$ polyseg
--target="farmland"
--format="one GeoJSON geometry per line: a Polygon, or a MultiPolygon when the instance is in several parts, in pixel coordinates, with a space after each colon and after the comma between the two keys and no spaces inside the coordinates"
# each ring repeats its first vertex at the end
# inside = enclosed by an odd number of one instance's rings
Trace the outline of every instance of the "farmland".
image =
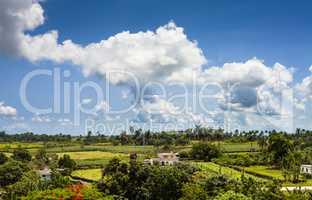
{"type": "Polygon", "coordinates": [[[43,147],[43,143],[41,142],[29,143],[16,142],[12,143],[0,143],[0,151],[5,151],[11,149],[21,148],[28,149],[37,149],[43,147]]]}
{"type": "Polygon", "coordinates": [[[247,142],[241,143],[223,142],[217,142],[219,143],[215,143],[220,146],[221,149],[225,152],[248,152],[259,151],[260,148],[256,142],[247,142]]]}
{"type": "Polygon", "coordinates": [[[107,159],[118,158],[123,159],[128,158],[128,154],[116,153],[107,152],[97,151],[87,151],[85,152],[69,152],[57,153],[57,155],[61,157],[62,156],[65,154],[69,155],[72,159],[76,160],[93,159],[107,159]]]}
{"type": "MultiPolygon", "coordinates": [[[[152,145],[146,145],[142,146],[138,145],[113,145],[109,142],[103,143],[96,143],[88,145],[83,145],[76,143],[62,143],[51,145],[47,145],[41,142],[29,143],[1,143],[0,148],[7,156],[11,156],[15,148],[24,148],[31,152],[33,157],[40,148],[44,147],[48,153],[55,153],[59,158],[65,155],[69,155],[77,164],[77,170],[73,171],[73,176],[93,180],[98,180],[101,176],[101,168],[105,167],[112,158],[117,158],[128,163],[130,153],[136,153],[139,161],[143,161],[144,158],[153,157],[159,152],[165,151],[161,147],[157,147],[152,145]]],[[[202,171],[208,174],[222,174],[235,179],[240,179],[242,175],[261,181],[269,181],[272,179],[266,179],[265,176],[284,181],[284,177],[281,170],[275,169],[268,165],[237,166],[223,166],[213,162],[209,162],[187,161],[192,165],[198,168],[202,171]]],[[[248,142],[238,143],[226,141],[221,141],[217,142],[211,142],[223,151],[226,155],[233,156],[241,156],[256,155],[260,149],[260,148],[256,142],[248,142]]],[[[189,152],[194,144],[198,141],[192,141],[191,144],[185,145],[173,145],[170,151],[179,152],[185,151],[189,152]]],[[[282,184],[288,186],[311,185],[311,181],[306,181],[295,184],[286,182],[282,184]]]]}
{"type": "Polygon", "coordinates": [[[254,166],[246,167],[243,169],[247,172],[249,172],[256,173],[262,175],[269,176],[276,179],[283,180],[284,180],[284,177],[281,170],[277,169],[272,169],[272,167],[270,166],[260,165],[256,165],[254,166]]]}
{"type": "MultiPolygon", "coordinates": [[[[52,160],[50,167],[57,166],[56,171],[59,175],[67,178],[73,183],[82,183],[83,185],[94,186],[108,194],[120,194],[116,188],[127,195],[136,195],[137,191],[133,193],[138,183],[140,188],[151,191],[157,191],[159,187],[168,188],[169,186],[154,186],[154,184],[172,184],[179,183],[186,180],[191,181],[187,187],[197,187],[196,190],[202,187],[222,187],[233,184],[231,188],[242,188],[247,187],[241,191],[249,191],[251,184],[255,184],[258,192],[264,189],[271,189],[274,194],[278,191],[287,191],[286,186],[312,186],[312,179],[307,179],[301,174],[295,183],[293,176],[288,176],[286,180],[284,176],[285,172],[283,168],[278,167],[278,161],[271,161],[272,155],[270,155],[259,146],[257,141],[233,142],[236,140],[205,141],[197,140],[190,140],[186,143],[182,141],[181,144],[171,142],[182,136],[179,135],[166,135],[164,141],[168,140],[170,144],[144,145],[137,145],[141,141],[134,142],[135,140],[122,145],[119,137],[112,142],[86,142],[74,140],[70,141],[52,142],[36,142],[32,143],[24,142],[2,143],[0,149],[8,159],[8,163],[12,162],[12,159],[21,160],[25,155],[30,167],[35,166],[37,170],[47,158],[52,160]],[[142,163],[143,159],[158,157],[157,153],[172,152],[179,153],[182,164],[178,164],[174,166],[163,166],[157,164],[153,167],[148,167],[142,163]],[[130,155],[136,157],[136,162],[130,162],[130,155]],[[117,158],[114,162],[110,162],[113,158],[117,158]],[[102,173],[105,169],[104,177],[102,173]],[[16,154],[20,151],[20,155],[16,154]],[[270,163],[277,163],[274,165],[270,163]]],[[[209,188],[207,188],[207,195],[215,195],[209,192],[209,188]]],[[[202,188],[201,193],[205,194],[206,190],[202,188]]],[[[127,136],[131,138],[135,136],[127,136]]]]}
{"type": "Polygon", "coordinates": [[[244,173],[231,168],[222,166],[211,162],[190,162],[193,166],[197,167],[204,171],[208,173],[212,173],[221,174],[237,179],[239,179],[244,175],[245,177],[257,179],[259,181],[266,181],[265,179],[259,178],[255,176],[244,173]]]}
{"type": "MultiPolygon", "coordinates": [[[[39,148],[45,147],[48,152],[54,153],[71,152],[94,151],[99,151],[117,153],[123,153],[127,154],[131,153],[152,154],[161,150],[161,148],[150,145],[138,145],[140,146],[132,145],[113,145],[109,143],[97,143],[90,145],[81,145],[73,143],[63,143],[55,144],[50,146],[45,144],[41,142],[34,143],[0,143],[0,151],[5,152],[11,152],[17,148],[22,148],[27,149],[34,154],[39,148]]],[[[215,142],[215,144],[221,148],[224,152],[229,153],[239,153],[255,151],[259,151],[259,146],[254,142],[235,143],[229,142],[215,142]]],[[[187,151],[191,149],[191,145],[185,145],[183,146],[173,146],[172,149],[174,151],[187,151]]]]}
{"type": "Polygon", "coordinates": [[[96,181],[100,180],[100,179],[102,175],[102,170],[100,169],[86,169],[84,170],[75,170],[72,174],[73,176],[80,177],[82,178],[91,180],[96,181]]]}

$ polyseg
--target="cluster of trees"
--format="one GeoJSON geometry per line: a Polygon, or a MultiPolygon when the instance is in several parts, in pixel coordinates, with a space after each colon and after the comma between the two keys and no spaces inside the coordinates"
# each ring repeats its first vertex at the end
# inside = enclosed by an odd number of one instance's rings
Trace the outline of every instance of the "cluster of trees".
{"type": "Polygon", "coordinates": [[[53,189],[49,189],[41,191],[35,191],[31,193],[30,193],[25,197],[22,199],[29,200],[57,200],[55,199],[70,200],[114,200],[113,196],[108,196],[103,193],[98,191],[96,187],[90,186],[84,186],[80,184],[71,184],[64,188],[61,187],[53,189]]]}
{"type": "Polygon", "coordinates": [[[218,174],[204,174],[196,168],[186,165],[179,165],[167,167],[157,166],[146,166],[139,162],[133,161],[129,163],[124,163],[117,159],[113,159],[109,163],[103,170],[103,178],[98,184],[98,189],[104,193],[113,196],[117,199],[175,200],[252,200],[276,200],[309,199],[312,193],[306,192],[283,193],[280,189],[280,184],[276,182],[269,183],[261,182],[243,176],[239,179],[232,179],[226,176],[218,174]]]}
{"type": "Polygon", "coordinates": [[[128,133],[124,132],[118,135],[107,136],[98,132],[96,133],[89,132],[84,137],[83,135],[77,136],[65,135],[61,133],[56,135],[38,134],[34,134],[30,132],[19,134],[6,134],[4,131],[0,132],[0,142],[36,142],[40,141],[45,143],[52,142],[62,142],[60,143],[76,142],[81,143],[86,145],[96,143],[110,142],[114,144],[129,145],[127,144],[136,145],[153,145],[157,146],[166,145],[184,145],[189,144],[191,140],[208,141],[223,141],[225,140],[235,142],[240,142],[257,141],[260,146],[263,147],[270,136],[273,135],[279,134],[298,143],[303,147],[312,147],[312,131],[301,129],[297,129],[295,133],[278,132],[274,130],[270,131],[257,131],[259,130],[242,131],[236,130],[232,132],[225,132],[222,128],[217,129],[209,128],[196,125],[194,128],[190,128],[182,131],[171,131],[153,132],[149,130],[135,129],[134,127],[130,127],[128,133]]]}
{"type": "Polygon", "coordinates": [[[98,184],[99,190],[108,194],[118,196],[129,199],[151,199],[149,200],[158,199],[176,199],[181,196],[182,191],[181,191],[183,184],[189,182],[193,173],[195,172],[195,169],[189,166],[179,165],[172,167],[147,166],[135,161],[131,161],[130,164],[122,162],[118,159],[112,159],[103,171],[103,179],[98,184]]]}
{"type": "Polygon", "coordinates": [[[263,154],[267,156],[271,165],[277,168],[282,168],[285,179],[295,182],[299,182],[300,170],[300,164],[312,164],[312,154],[311,150],[307,149],[303,146],[303,136],[298,134],[290,136],[283,134],[279,133],[275,133],[268,136],[261,141],[263,154]]]}
{"type": "Polygon", "coordinates": [[[263,147],[265,141],[267,141],[270,136],[278,134],[283,135],[284,137],[294,141],[298,144],[303,148],[308,147],[312,147],[312,132],[304,129],[297,129],[295,133],[289,133],[281,131],[271,130],[273,131],[260,131],[256,130],[244,131],[240,131],[236,130],[232,132],[225,132],[222,128],[217,129],[209,128],[198,125],[197,124],[194,128],[190,128],[183,131],[173,131],[151,132],[150,130],[144,131],[141,129],[135,129],[132,127],[129,128],[129,133],[123,132],[119,135],[112,136],[106,137],[100,134],[94,135],[90,132],[88,134],[85,138],[79,138],[83,141],[88,141],[88,143],[93,143],[97,142],[102,141],[110,142],[114,144],[129,145],[153,145],[157,146],[166,145],[186,145],[195,140],[200,141],[219,141],[242,142],[250,142],[257,141],[260,146],[263,147]]]}
{"type": "MultiPolygon", "coordinates": [[[[270,165],[274,168],[277,168],[282,170],[285,180],[294,182],[295,183],[300,181],[300,166],[303,164],[312,164],[312,151],[302,146],[301,138],[291,137],[281,133],[272,133],[258,141],[262,146],[262,152],[253,154],[233,154],[231,155],[223,154],[218,146],[210,142],[200,142],[193,144],[192,149],[188,152],[181,152],[180,155],[181,158],[186,158],[194,160],[213,161],[217,163],[222,165],[235,166],[246,166],[262,164],[263,165],[270,165]]],[[[305,178],[310,178],[308,174],[305,178]]]]}
{"type": "Polygon", "coordinates": [[[5,154],[0,152],[0,188],[4,189],[3,197],[2,198],[6,199],[10,199],[23,196],[36,191],[43,191],[48,189],[52,189],[61,187],[65,187],[70,184],[70,180],[65,176],[70,174],[75,167],[76,163],[67,155],[65,155],[59,159],[56,154],[50,153],[46,153],[45,149],[39,149],[33,158],[29,151],[25,149],[18,148],[14,150],[11,156],[9,157],[5,154]],[[42,179],[36,170],[42,169],[45,167],[49,167],[52,171],[50,180],[46,180],[42,179]],[[58,170],[63,169],[65,170],[58,170]]]}
{"type": "Polygon", "coordinates": [[[209,162],[210,161],[223,155],[221,149],[217,145],[207,142],[200,142],[193,144],[191,150],[189,151],[183,151],[179,153],[179,155],[181,159],[185,159],[200,160],[209,162]]]}
{"type": "Polygon", "coordinates": [[[0,142],[47,142],[51,141],[58,142],[62,142],[71,141],[72,137],[71,135],[64,135],[60,133],[60,134],[55,135],[39,134],[35,134],[31,132],[29,132],[18,134],[8,134],[4,131],[1,131],[0,134],[0,142]]]}

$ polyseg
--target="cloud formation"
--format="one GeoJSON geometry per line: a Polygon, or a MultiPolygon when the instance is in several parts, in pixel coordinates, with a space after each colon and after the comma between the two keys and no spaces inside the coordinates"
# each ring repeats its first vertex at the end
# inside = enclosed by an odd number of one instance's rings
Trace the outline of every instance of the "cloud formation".
{"type": "Polygon", "coordinates": [[[4,102],[0,102],[0,115],[11,117],[13,117],[17,115],[17,111],[16,108],[6,105],[5,104],[4,102]]]}
{"type": "MultiPolygon", "coordinates": [[[[230,109],[240,112],[262,113],[271,116],[291,112],[291,106],[280,106],[281,99],[285,100],[287,104],[293,100],[293,95],[284,92],[292,89],[291,85],[293,78],[292,69],[277,63],[272,66],[265,65],[263,61],[256,58],[250,59],[245,62],[236,62],[226,63],[221,66],[207,66],[207,60],[196,41],[189,39],[182,28],[171,22],[152,31],[148,30],[135,33],[124,31],[106,39],[83,46],[70,40],[58,41],[59,32],[54,30],[38,35],[32,35],[28,33],[45,22],[44,11],[38,1],[30,0],[1,0],[0,5],[0,53],[22,56],[32,62],[38,62],[44,60],[52,61],[57,63],[70,62],[80,67],[82,71],[86,76],[95,74],[107,79],[113,84],[131,84],[132,75],[142,83],[153,81],[158,81],[162,82],[175,81],[192,84],[195,78],[197,85],[203,85],[207,83],[218,83],[222,91],[219,103],[220,108],[224,110],[230,109]],[[124,72],[108,76],[108,72],[124,72]]],[[[156,119],[160,121],[170,121],[173,116],[178,116],[183,120],[183,116],[196,118],[194,113],[177,113],[177,108],[174,104],[155,96],[144,105],[137,108],[137,114],[143,121],[156,119]]],[[[305,78],[295,89],[299,96],[312,96],[312,75],[305,78]]],[[[16,109],[0,103],[0,114],[11,115],[16,115],[16,109]]],[[[110,107],[104,102],[95,109],[99,111],[105,111],[110,107]]],[[[302,103],[298,101],[298,96],[295,102],[302,107],[302,103]]],[[[124,93],[122,97],[127,98],[129,93],[124,93]]],[[[205,121],[200,117],[197,121],[205,121]]],[[[88,104],[87,100],[82,104],[88,104]]]]}
{"type": "Polygon", "coordinates": [[[33,62],[44,60],[50,60],[58,63],[69,61],[76,65],[80,65],[85,75],[97,74],[110,79],[113,84],[128,82],[130,78],[129,73],[140,79],[140,81],[162,80],[165,79],[175,72],[190,68],[197,69],[206,63],[206,59],[203,54],[197,43],[188,39],[182,28],[177,26],[172,22],[158,28],[155,32],[151,31],[133,33],[126,31],[117,34],[101,41],[83,46],[76,44],[69,39],[61,43],[58,42],[58,31],[54,30],[43,34],[32,36],[25,32],[30,31],[43,24],[45,19],[43,10],[41,6],[38,2],[30,0],[2,0],[0,3],[0,49],[2,52],[11,53],[22,56],[33,62]],[[108,71],[118,71],[127,72],[110,77],[106,77],[108,71]]]}
{"type": "Polygon", "coordinates": [[[207,62],[200,48],[197,47],[197,43],[188,39],[181,27],[177,27],[172,21],[166,25],[159,27],[155,32],[151,31],[132,33],[125,31],[117,34],[97,43],[92,43],[83,47],[74,43],[69,40],[65,41],[61,44],[57,43],[58,35],[56,31],[33,37],[26,35],[23,47],[24,56],[30,60],[35,61],[47,59],[57,62],[69,61],[76,65],[80,66],[85,75],[96,74],[109,79],[113,84],[126,83],[134,76],[142,82],[155,81],[166,79],[172,74],[181,70],[188,68],[194,69],[199,68],[207,62]],[[120,73],[115,73],[114,76],[107,77],[107,72],[122,72],[120,73]]]}
{"type": "Polygon", "coordinates": [[[44,23],[43,10],[39,3],[32,0],[1,0],[0,3],[0,52],[7,54],[22,55],[22,46],[24,42],[25,36],[25,31],[30,31],[34,29],[40,25],[44,23]]]}
{"type": "Polygon", "coordinates": [[[213,121],[217,120],[217,113],[204,113],[206,114],[192,112],[189,108],[182,108],[178,107],[175,103],[162,98],[157,95],[153,95],[149,100],[143,103],[137,108],[135,110],[136,117],[134,121],[136,122],[140,122],[169,123],[173,123],[177,126],[183,125],[185,129],[191,124],[200,124],[213,125],[213,121]]]}
{"type": "Polygon", "coordinates": [[[34,122],[45,123],[51,122],[52,120],[50,117],[42,115],[38,115],[38,114],[34,116],[33,116],[31,120],[32,121],[34,122]]]}

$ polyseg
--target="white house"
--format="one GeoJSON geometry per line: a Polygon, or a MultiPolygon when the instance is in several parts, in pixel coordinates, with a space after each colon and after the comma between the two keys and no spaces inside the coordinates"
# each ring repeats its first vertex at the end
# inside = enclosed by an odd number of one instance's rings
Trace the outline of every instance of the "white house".
{"type": "Polygon", "coordinates": [[[158,163],[161,165],[172,165],[179,162],[179,158],[177,153],[169,152],[171,153],[160,153],[158,154],[158,158],[145,159],[144,162],[146,164],[152,165],[158,163]]]}
{"type": "Polygon", "coordinates": [[[301,165],[300,170],[301,173],[304,174],[312,174],[312,165],[301,165]]]}
{"type": "Polygon", "coordinates": [[[43,168],[45,169],[39,170],[38,169],[39,176],[40,174],[41,179],[47,181],[51,179],[51,171],[52,173],[51,169],[50,169],[47,167],[43,168]]]}

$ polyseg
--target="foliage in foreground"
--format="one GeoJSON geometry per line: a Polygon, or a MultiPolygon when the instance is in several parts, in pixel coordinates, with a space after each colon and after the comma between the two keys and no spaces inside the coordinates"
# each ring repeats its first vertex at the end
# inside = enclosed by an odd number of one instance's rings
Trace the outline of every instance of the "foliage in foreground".
{"type": "Polygon", "coordinates": [[[63,176],[57,172],[53,172],[51,178],[51,180],[42,180],[40,176],[38,175],[36,171],[30,171],[23,174],[19,181],[6,187],[6,193],[5,197],[8,199],[24,196],[25,196],[33,192],[38,192],[51,189],[59,188],[63,188],[69,185],[70,185],[70,180],[66,177],[63,176]]]}
{"type": "Polygon", "coordinates": [[[75,185],[71,185],[64,189],[58,188],[59,189],[47,190],[38,192],[34,192],[25,197],[22,198],[22,200],[50,200],[54,199],[71,200],[113,200],[113,196],[106,196],[95,188],[90,186],[83,186],[79,184],[75,185]]]}
{"type": "Polygon", "coordinates": [[[124,163],[117,159],[113,159],[107,166],[103,171],[104,177],[102,181],[98,184],[98,188],[105,193],[113,195],[117,195],[124,198],[133,199],[151,199],[149,200],[158,199],[164,199],[162,200],[171,199],[178,199],[181,195],[181,191],[183,184],[189,182],[194,171],[194,168],[187,166],[174,166],[170,167],[150,166],[145,166],[140,163],[133,161],[129,163],[131,164],[124,163]]]}

